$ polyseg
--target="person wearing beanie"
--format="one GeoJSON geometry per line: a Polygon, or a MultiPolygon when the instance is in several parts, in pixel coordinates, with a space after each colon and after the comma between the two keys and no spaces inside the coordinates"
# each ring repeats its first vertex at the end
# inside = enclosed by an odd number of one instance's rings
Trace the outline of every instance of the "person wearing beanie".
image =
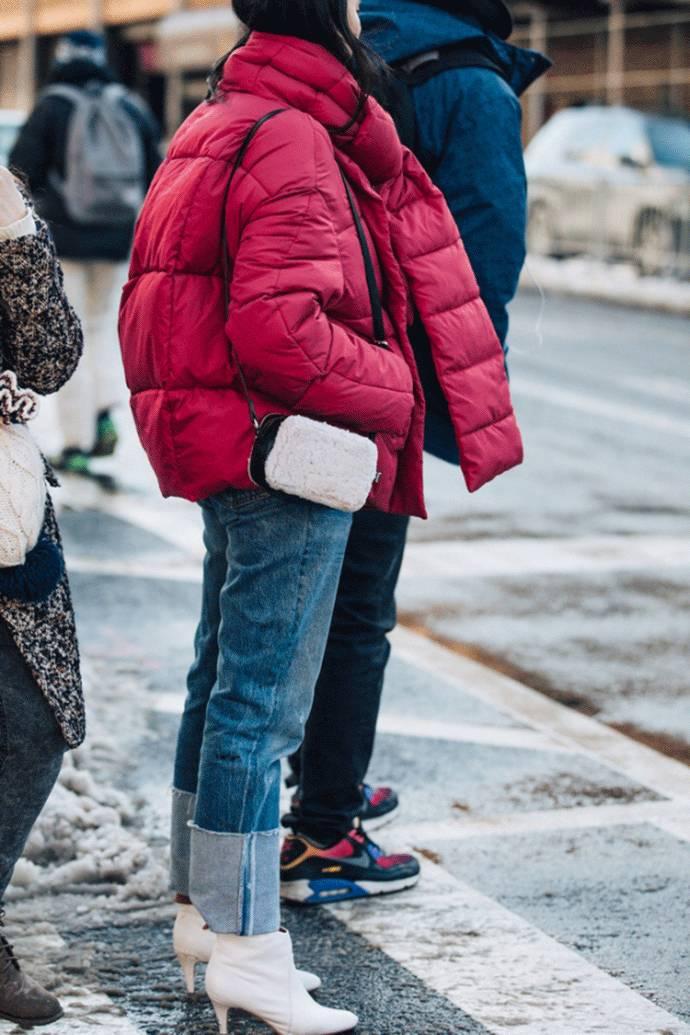
{"type": "Polygon", "coordinates": [[[160,129],[144,102],[120,86],[108,65],[105,38],[91,31],[74,31],[61,38],[57,44],[47,86],[19,136],[10,157],[10,166],[26,177],[39,212],[50,227],[64,271],[66,289],[84,324],[86,336],[85,358],[76,376],[57,399],[64,450],[55,463],[57,468],[88,475],[91,457],[111,456],[117,446],[117,433],[111,411],[124,395],[116,329],[118,300],[127,274],[127,263],[138,208],[160,162],[160,129]],[[111,196],[103,206],[104,216],[77,208],[70,200],[70,180],[75,183],[78,203],[89,196],[88,155],[98,161],[96,144],[114,134],[122,137],[121,153],[111,157],[133,164],[132,176],[136,181],[132,205],[118,213],[116,202],[121,185],[115,165],[108,161],[100,163],[113,168],[111,196]],[[79,132],[80,121],[88,116],[87,99],[106,129],[100,137],[79,132]]]}
{"type": "MultiPolygon", "coordinates": [[[[50,1023],[63,1015],[59,1000],[25,974],[3,934],[4,914],[2,900],[30,832],[57,779],[65,750],[79,746],[84,736],[84,716],[79,657],[73,610],[55,515],[48,495],[38,544],[19,565],[8,540],[7,513],[14,504],[20,511],[22,502],[11,495],[17,480],[8,474],[8,458],[0,454],[0,495],[5,510],[0,516],[0,1017],[24,1028],[50,1023]]],[[[79,320],[65,297],[61,273],[47,227],[36,215],[9,171],[0,166],[0,419],[7,422],[29,420],[35,407],[34,393],[44,395],[58,391],[74,372],[81,354],[83,342],[79,320]]]]}
{"type": "MultiPolygon", "coordinates": [[[[513,18],[503,0],[362,0],[360,14],[367,43],[410,85],[410,139],[405,139],[445,196],[459,230],[485,304],[501,343],[507,351],[508,306],[516,291],[525,256],[526,180],[522,151],[520,94],[550,66],[544,56],[509,44],[513,18]]],[[[355,516],[346,554],[328,644],[302,749],[291,760],[295,790],[291,810],[282,822],[294,832],[286,844],[286,859],[299,855],[295,843],[333,843],[358,820],[368,832],[392,820],[399,803],[395,788],[369,786],[367,782],[390,647],[386,637],[396,624],[395,593],[403,559],[409,521],[405,517],[366,511],[355,516]]],[[[425,450],[446,461],[458,464],[458,447],[423,328],[417,320],[411,333],[427,403],[425,450]]],[[[363,896],[361,886],[347,887],[327,858],[320,872],[305,851],[303,864],[282,867],[283,897],[304,901],[304,886],[312,887],[306,900],[314,904],[363,896]]],[[[392,873],[375,888],[377,894],[399,889],[392,873]]],[[[381,99],[385,105],[390,89],[383,89],[381,99]]]]}

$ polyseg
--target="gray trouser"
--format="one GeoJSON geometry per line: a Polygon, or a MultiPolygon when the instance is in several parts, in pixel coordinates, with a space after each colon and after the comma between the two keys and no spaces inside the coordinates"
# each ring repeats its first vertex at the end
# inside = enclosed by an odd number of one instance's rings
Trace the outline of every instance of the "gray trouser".
{"type": "Polygon", "coordinates": [[[29,835],[56,781],[67,746],[51,710],[14,643],[4,622],[0,618],[0,902],[10,881],[15,864],[21,855],[29,835]]]}
{"type": "Polygon", "coordinates": [[[89,452],[94,446],[97,414],[124,401],[126,397],[126,387],[123,374],[117,329],[117,317],[122,289],[128,277],[128,264],[109,261],[79,261],[62,259],[61,263],[66,293],[83,324],[85,343],[84,353],[75,373],[63,387],[57,397],[57,406],[64,447],[80,449],[89,452]]]}

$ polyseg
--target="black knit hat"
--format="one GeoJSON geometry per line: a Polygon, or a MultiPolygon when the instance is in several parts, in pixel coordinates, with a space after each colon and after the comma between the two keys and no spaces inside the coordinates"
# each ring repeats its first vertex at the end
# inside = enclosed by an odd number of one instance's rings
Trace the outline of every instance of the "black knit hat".
{"type": "Polygon", "coordinates": [[[77,61],[84,61],[99,66],[107,65],[106,40],[102,34],[84,30],[77,30],[61,37],[58,42],[55,53],[54,60],[55,65],[65,65],[77,61]]]}
{"type": "Polygon", "coordinates": [[[479,21],[482,27],[494,33],[502,39],[508,39],[512,33],[514,25],[512,14],[503,0],[422,0],[430,5],[439,7],[453,14],[473,16],[479,21]]]}

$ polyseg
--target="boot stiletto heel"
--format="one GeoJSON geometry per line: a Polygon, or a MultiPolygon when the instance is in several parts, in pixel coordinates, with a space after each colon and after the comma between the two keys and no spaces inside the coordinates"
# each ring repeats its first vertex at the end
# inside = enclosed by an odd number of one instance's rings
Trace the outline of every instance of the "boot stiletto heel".
{"type": "Polygon", "coordinates": [[[214,1007],[220,1026],[220,1035],[227,1035],[227,1013],[232,1008],[244,1010],[263,1021],[278,1035],[339,1035],[356,1027],[359,1018],[348,1011],[327,1008],[315,1002],[307,993],[295,968],[290,937],[286,930],[270,934],[253,936],[218,935],[206,973],[206,991],[214,1007]]]}
{"type": "MultiPolygon", "coordinates": [[[[208,929],[201,915],[193,905],[184,904],[179,906],[173,934],[174,950],[181,967],[188,993],[193,994],[195,990],[195,973],[196,965],[209,963],[215,942],[216,935],[208,929]]],[[[308,993],[320,989],[322,982],[318,976],[307,971],[298,970],[299,979],[308,993]]]]}
{"type": "Polygon", "coordinates": [[[188,994],[192,995],[195,991],[195,979],[196,965],[199,961],[193,956],[178,953],[177,956],[182,972],[188,994]]]}
{"type": "Polygon", "coordinates": [[[213,1003],[214,1008],[219,1026],[219,1035],[228,1035],[228,1020],[229,1008],[219,1004],[213,1003]]]}

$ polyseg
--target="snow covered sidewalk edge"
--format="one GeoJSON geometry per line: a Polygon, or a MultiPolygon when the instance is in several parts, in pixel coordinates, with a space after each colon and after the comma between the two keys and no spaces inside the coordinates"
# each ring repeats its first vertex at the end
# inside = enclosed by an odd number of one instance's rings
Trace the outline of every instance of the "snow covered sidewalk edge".
{"type": "Polygon", "coordinates": [[[550,292],[686,316],[690,315],[690,282],[662,277],[640,277],[634,266],[624,263],[610,264],[586,256],[562,260],[532,255],[528,258],[521,277],[520,286],[523,291],[537,292],[541,288],[546,294],[550,292]]]}

